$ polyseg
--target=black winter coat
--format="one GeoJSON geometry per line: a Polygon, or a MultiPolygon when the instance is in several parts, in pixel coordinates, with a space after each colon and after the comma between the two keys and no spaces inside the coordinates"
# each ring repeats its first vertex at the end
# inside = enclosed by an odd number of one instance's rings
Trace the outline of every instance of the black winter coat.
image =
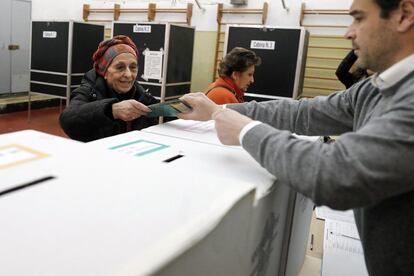
{"type": "MultiPolygon", "coordinates": [[[[69,105],[59,117],[61,127],[70,138],[77,140],[86,142],[127,132],[127,123],[121,120],[114,119],[112,113],[112,104],[116,103],[123,100],[134,99],[146,105],[154,104],[158,102],[153,96],[144,91],[143,87],[136,82],[131,91],[125,94],[121,94],[117,93],[107,86],[105,79],[96,74],[95,70],[91,70],[84,75],[80,86],[72,92],[69,105]]],[[[149,118],[143,116],[131,121],[131,130],[139,130],[157,123],[157,118],[149,118]]]]}

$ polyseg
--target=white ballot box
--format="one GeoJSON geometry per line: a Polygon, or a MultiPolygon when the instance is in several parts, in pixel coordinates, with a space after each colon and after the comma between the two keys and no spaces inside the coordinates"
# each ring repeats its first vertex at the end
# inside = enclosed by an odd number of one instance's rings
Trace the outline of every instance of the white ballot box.
{"type": "MultiPolygon", "coordinates": [[[[248,239],[255,188],[253,184],[221,175],[207,174],[203,176],[191,170],[179,171],[167,165],[154,166],[152,162],[136,162],[137,158],[111,150],[102,150],[90,145],[34,131],[30,130],[0,135],[0,267],[0,275],[147,275],[157,273],[204,242],[210,243],[203,247],[208,253],[196,252],[200,258],[205,257],[210,264],[226,265],[227,270],[216,269],[232,275],[242,275],[245,271],[244,263],[248,263],[244,253],[248,249],[246,244],[239,242],[248,239]]],[[[211,267],[204,267],[202,272],[206,275],[211,267]]],[[[203,266],[204,260],[199,258],[198,263],[203,266]]]]}
{"type": "MultiPolygon", "coordinates": [[[[285,235],[287,216],[291,203],[290,191],[286,186],[274,184],[275,178],[260,166],[244,151],[238,147],[227,147],[220,145],[202,143],[190,140],[147,132],[135,131],[95,141],[87,144],[96,149],[106,149],[120,156],[132,156],[136,158],[135,164],[138,168],[143,164],[157,168],[160,174],[164,174],[164,168],[170,168],[176,173],[184,176],[189,172],[193,173],[206,180],[213,176],[219,179],[220,185],[227,185],[225,179],[229,178],[244,183],[251,183],[255,188],[255,200],[252,204],[252,216],[249,220],[249,226],[244,229],[242,225],[236,226],[234,231],[226,231],[228,236],[235,235],[247,231],[248,235],[245,239],[239,240],[239,244],[245,246],[246,250],[242,252],[240,258],[246,261],[237,264],[228,260],[234,253],[220,258],[216,255],[223,247],[227,247],[227,235],[218,240],[213,234],[203,241],[159,271],[158,275],[265,275],[268,270],[277,274],[280,267],[280,262],[285,246],[285,235]],[[144,140],[149,146],[139,146],[144,140]],[[210,248],[212,244],[216,245],[210,248]]],[[[234,210],[233,215],[239,214],[238,210],[234,210]]]]}
{"type": "MultiPolygon", "coordinates": [[[[252,275],[281,275],[294,276],[298,275],[303,264],[305,257],[313,206],[313,202],[305,197],[293,191],[285,185],[281,185],[273,181],[260,181],[256,177],[254,181],[259,192],[257,194],[253,214],[252,228],[251,237],[253,246],[256,245],[256,251],[250,252],[252,261],[256,257],[258,269],[253,262],[251,269],[252,275]],[[284,229],[277,229],[278,237],[273,239],[269,228],[276,219],[283,219],[283,225],[284,229]],[[284,206],[277,203],[281,195],[282,197],[284,206]],[[270,190],[270,192],[260,192],[260,191],[270,190]],[[258,256],[256,252],[261,252],[258,256]]],[[[217,137],[213,121],[207,121],[203,122],[187,120],[175,120],[164,124],[151,127],[144,129],[143,132],[157,134],[169,137],[174,137],[189,141],[193,141],[204,144],[215,145],[224,148],[242,151],[239,156],[249,155],[241,147],[227,146],[223,145],[217,137]]],[[[251,173],[244,168],[232,171],[234,177],[241,179],[252,180],[246,175],[251,173]]],[[[260,165],[250,157],[249,162],[243,163],[251,167],[260,167],[260,165]]],[[[318,137],[297,136],[301,138],[316,142],[318,137]]]]}
{"type": "MultiPolygon", "coordinates": [[[[275,177],[271,175],[265,170],[246,152],[240,147],[222,145],[218,139],[212,121],[203,122],[177,120],[147,128],[141,132],[158,135],[156,139],[171,145],[171,156],[178,152],[182,152],[185,156],[179,161],[170,164],[178,170],[184,169],[199,170],[202,175],[213,174],[217,176],[225,176],[255,184],[256,194],[251,225],[249,244],[250,250],[246,253],[249,257],[249,268],[245,273],[252,275],[298,275],[304,260],[309,232],[313,203],[306,198],[294,192],[286,186],[278,184],[275,177]]],[[[93,143],[107,146],[106,148],[114,147],[112,143],[117,140],[121,141],[120,136],[101,140],[93,143]]],[[[128,135],[123,135],[122,139],[124,144],[133,139],[128,135]]],[[[317,138],[305,138],[314,141],[317,138]]],[[[158,162],[164,159],[160,155],[158,162]]]]}

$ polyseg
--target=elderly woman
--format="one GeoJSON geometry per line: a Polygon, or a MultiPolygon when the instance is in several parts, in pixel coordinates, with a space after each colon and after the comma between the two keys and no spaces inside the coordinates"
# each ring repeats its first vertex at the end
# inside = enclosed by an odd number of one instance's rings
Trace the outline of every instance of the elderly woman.
{"type": "Polygon", "coordinates": [[[219,76],[216,81],[209,85],[205,93],[211,100],[217,104],[238,103],[244,102],[244,93],[254,81],[253,74],[254,76],[255,67],[261,64],[261,59],[253,51],[240,47],[235,47],[226,55],[220,63],[218,72],[219,76]]]}
{"type": "Polygon", "coordinates": [[[69,105],[60,116],[61,127],[70,138],[86,142],[126,132],[132,130],[138,130],[156,124],[156,118],[149,118],[142,116],[151,110],[146,106],[157,102],[157,100],[144,90],[136,81],[138,70],[138,50],[130,38],[121,34],[108,40],[101,42],[93,56],[94,68],[85,74],[80,86],[72,92],[69,105]]]}

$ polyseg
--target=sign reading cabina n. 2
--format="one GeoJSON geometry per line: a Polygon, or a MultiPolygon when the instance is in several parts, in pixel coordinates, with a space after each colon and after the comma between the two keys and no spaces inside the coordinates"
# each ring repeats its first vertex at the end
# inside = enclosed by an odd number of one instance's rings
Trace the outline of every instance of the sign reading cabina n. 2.
{"type": "Polygon", "coordinates": [[[275,41],[270,41],[256,40],[252,40],[250,44],[250,48],[253,49],[259,49],[270,50],[274,50],[275,48],[275,41]]]}

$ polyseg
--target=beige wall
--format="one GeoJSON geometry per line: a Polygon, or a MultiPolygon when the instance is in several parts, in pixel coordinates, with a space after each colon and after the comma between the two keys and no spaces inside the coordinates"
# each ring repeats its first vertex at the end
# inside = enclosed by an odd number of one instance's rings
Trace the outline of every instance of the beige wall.
{"type": "Polygon", "coordinates": [[[341,91],[345,89],[345,87],[337,78],[335,74],[336,69],[344,57],[345,57],[352,47],[351,42],[342,36],[334,35],[315,35],[311,34],[309,40],[303,90],[301,97],[313,97],[323,95],[328,95],[336,91],[341,91]]]}
{"type": "Polygon", "coordinates": [[[215,52],[216,42],[216,32],[212,31],[196,31],[195,36],[192,71],[192,77],[191,92],[204,91],[208,85],[212,82],[215,52]]]}

